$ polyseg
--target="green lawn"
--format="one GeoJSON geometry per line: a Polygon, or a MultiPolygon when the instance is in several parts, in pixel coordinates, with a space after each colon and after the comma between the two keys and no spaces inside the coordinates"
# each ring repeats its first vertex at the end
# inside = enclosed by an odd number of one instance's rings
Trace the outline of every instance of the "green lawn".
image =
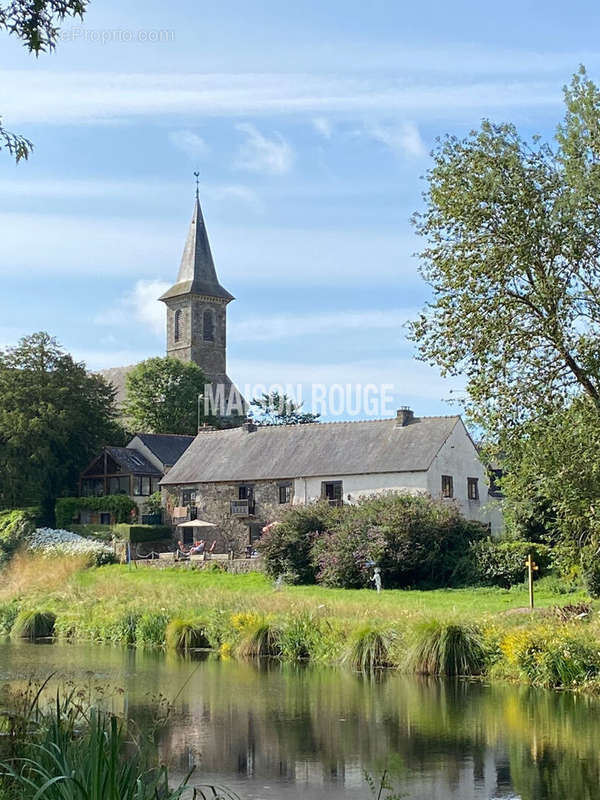
{"type": "MultiPolygon", "coordinates": [[[[346,620],[367,617],[394,619],[417,616],[440,616],[481,617],[528,605],[528,595],[525,585],[507,590],[496,588],[420,590],[385,590],[379,595],[373,590],[330,589],[314,586],[286,586],[276,591],[271,580],[258,573],[235,575],[169,568],[160,570],[147,567],[129,567],[120,565],[100,568],[77,574],[72,581],[72,590],[80,600],[104,601],[108,604],[141,604],[152,610],[162,608],[179,611],[188,607],[219,607],[227,609],[282,613],[304,609],[317,610],[346,620]]],[[[564,605],[585,598],[583,593],[558,594],[548,590],[548,582],[542,579],[536,592],[536,606],[564,605]]]]}

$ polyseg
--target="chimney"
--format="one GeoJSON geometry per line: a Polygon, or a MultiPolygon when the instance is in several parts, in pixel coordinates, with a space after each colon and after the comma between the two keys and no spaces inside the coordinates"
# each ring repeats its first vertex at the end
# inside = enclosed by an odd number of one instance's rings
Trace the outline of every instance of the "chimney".
{"type": "Polygon", "coordinates": [[[397,410],[396,427],[405,427],[411,423],[414,419],[414,413],[408,406],[404,406],[397,410]]]}
{"type": "Polygon", "coordinates": [[[257,426],[255,422],[251,419],[247,419],[243,424],[243,430],[247,433],[251,433],[256,431],[257,430],[257,426]]]}

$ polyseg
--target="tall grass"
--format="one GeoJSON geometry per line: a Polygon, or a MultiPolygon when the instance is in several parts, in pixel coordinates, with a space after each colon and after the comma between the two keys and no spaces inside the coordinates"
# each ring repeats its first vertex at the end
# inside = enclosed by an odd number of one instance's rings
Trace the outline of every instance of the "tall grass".
{"type": "Polygon", "coordinates": [[[237,649],[238,654],[243,657],[272,657],[279,656],[281,652],[280,632],[271,620],[262,620],[245,631],[237,649]]]}
{"type": "Polygon", "coordinates": [[[485,652],[482,635],[476,626],[434,620],[417,625],[414,634],[414,641],[408,653],[407,666],[416,673],[430,675],[459,676],[469,676],[481,674],[485,666],[485,652]]]}
{"type": "Polygon", "coordinates": [[[351,634],[347,651],[344,660],[348,662],[353,670],[363,672],[370,672],[376,669],[391,666],[391,657],[390,652],[392,641],[392,637],[390,633],[372,625],[368,624],[360,627],[351,634]]]}
{"type": "Polygon", "coordinates": [[[183,651],[197,648],[210,649],[210,645],[205,622],[199,619],[186,620],[178,618],[171,620],[166,629],[166,644],[168,648],[183,651]]]}
{"type": "Polygon", "coordinates": [[[46,611],[40,611],[22,610],[16,617],[11,629],[11,636],[15,638],[28,639],[32,641],[39,639],[52,637],[54,630],[56,617],[52,612],[46,611]]]}
{"type": "Polygon", "coordinates": [[[3,789],[7,798],[17,800],[157,800],[178,800],[186,789],[187,779],[174,788],[170,788],[167,769],[158,765],[157,758],[132,743],[131,732],[126,721],[95,708],[88,710],[82,708],[73,693],[64,700],[57,696],[54,708],[48,712],[39,712],[38,698],[20,728],[17,756],[0,763],[0,796],[3,789]]]}
{"type": "Polygon", "coordinates": [[[86,556],[51,556],[18,551],[12,559],[8,567],[3,570],[0,592],[0,600],[7,600],[17,597],[28,595],[42,595],[55,592],[61,596],[71,594],[71,579],[88,566],[86,556]]]}

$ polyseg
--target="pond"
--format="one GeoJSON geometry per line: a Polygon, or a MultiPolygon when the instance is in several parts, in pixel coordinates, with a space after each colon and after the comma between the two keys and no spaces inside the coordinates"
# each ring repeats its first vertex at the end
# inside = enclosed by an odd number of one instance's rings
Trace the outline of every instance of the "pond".
{"type": "Polygon", "coordinates": [[[180,774],[196,763],[196,782],[226,784],[246,800],[337,800],[343,798],[366,800],[371,796],[363,778],[363,769],[377,778],[386,767],[394,773],[396,786],[410,800],[489,800],[496,797],[529,800],[594,800],[600,797],[600,702],[595,698],[539,691],[529,688],[461,681],[420,680],[389,672],[370,680],[343,670],[218,660],[212,656],[195,659],[170,654],[88,645],[0,644],[0,681],[16,684],[56,672],[61,678],[92,686],[99,684],[119,689],[110,701],[114,708],[125,713],[143,727],[152,719],[160,693],[174,701],[173,713],[160,735],[161,754],[180,774]]]}

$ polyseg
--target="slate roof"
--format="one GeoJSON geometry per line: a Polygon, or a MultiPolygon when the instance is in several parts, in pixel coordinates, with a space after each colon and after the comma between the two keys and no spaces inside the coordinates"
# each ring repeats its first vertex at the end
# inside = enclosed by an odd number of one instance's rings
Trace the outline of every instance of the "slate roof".
{"type": "Polygon", "coordinates": [[[101,370],[96,373],[100,375],[110,384],[112,384],[116,391],[115,401],[118,408],[122,406],[126,398],[126,379],[129,372],[137,366],[136,364],[127,366],[108,368],[101,370]]]}
{"type": "Polygon", "coordinates": [[[220,298],[228,302],[235,298],[220,285],[217,277],[203,216],[197,194],[192,218],[182,258],[176,283],[159,298],[162,301],[186,294],[197,294],[220,298]]]}
{"type": "Polygon", "coordinates": [[[459,420],[460,416],[416,418],[405,427],[397,427],[395,419],[368,421],[261,427],[250,433],[243,428],[200,433],[189,448],[160,483],[164,485],[206,482],[218,482],[377,473],[426,471],[459,420]]]}
{"type": "Polygon", "coordinates": [[[173,434],[160,434],[138,433],[136,435],[148,449],[152,451],[157,458],[166,466],[173,466],[179,459],[191,444],[194,440],[194,436],[179,435],[173,434]]]}
{"type": "Polygon", "coordinates": [[[106,449],[110,456],[122,467],[125,472],[139,474],[155,476],[161,477],[163,473],[158,470],[138,451],[131,448],[108,446],[106,449]]]}

